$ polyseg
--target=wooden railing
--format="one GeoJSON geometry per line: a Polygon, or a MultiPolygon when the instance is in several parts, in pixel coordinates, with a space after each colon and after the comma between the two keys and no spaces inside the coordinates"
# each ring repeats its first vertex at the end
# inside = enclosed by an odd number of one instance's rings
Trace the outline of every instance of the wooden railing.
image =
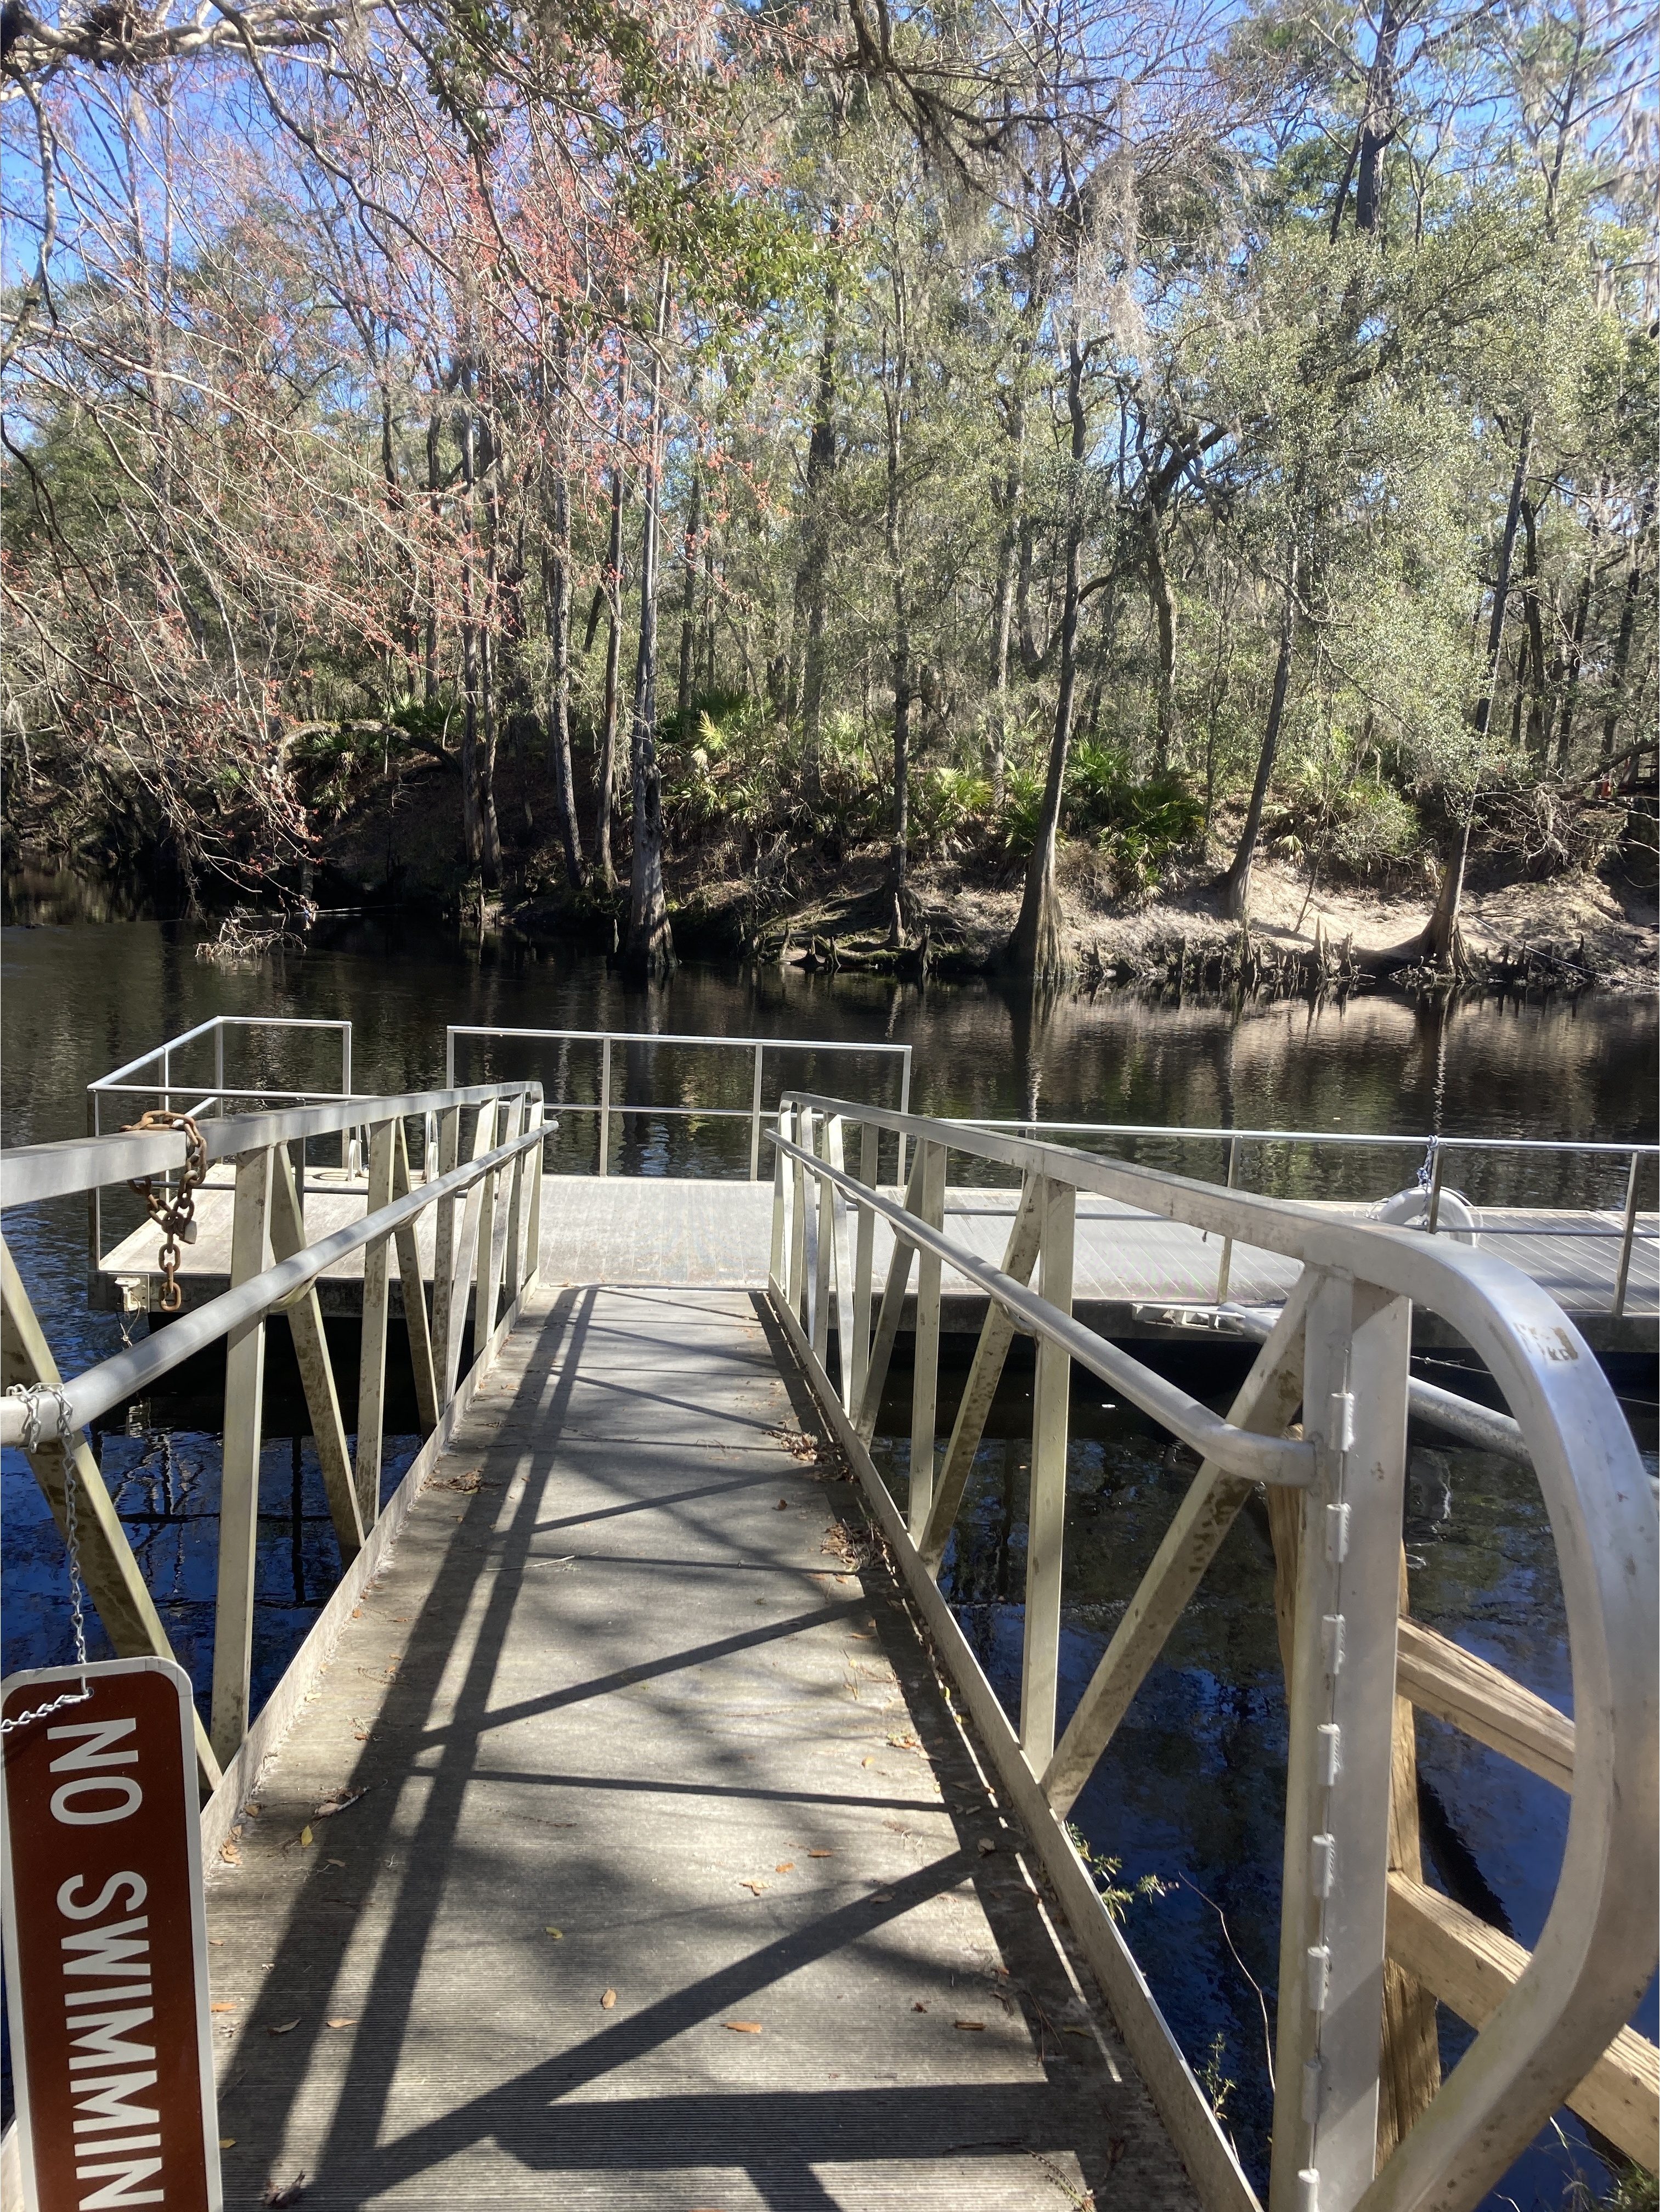
{"type": "MultiPolygon", "coordinates": [[[[537,1278],[544,1132],[539,1085],[482,1085],[209,1120],[200,1126],[207,1163],[234,1163],[230,1289],[79,1375],[63,1376],[8,1249],[0,1242],[5,1398],[0,1400],[0,1443],[22,1445],[61,1530],[67,1528],[69,1479],[75,1482],[82,1574],[118,1656],[173,1656],[165,1628],[82,1431],[210,1345],[226,1344],[222,1473],[210,1724],[196,1724],[202,1782],[228,1819],[332,1639],[340,1599],[359,1587],[393,1534],[537,1278]],[[344,1578],[283,1685],[252,1728],[251,1673],[266,1328],[279,1316],[287,1322],[297,1358],[344,1578]],[[308,1242],[301,1198],[306,1144],[331,1135],[360,1145],[368,1169],[364,1218],[308,1242]],[[380,1507],[392,1264],[397,1266],[423,1447],[394,1498],[380,1507]],[[353,1449],[315,1287],[321,1274],[360,1250],[363,1255],[362,1324],[353,1449]],[[435,1215],[433,1289],[429,1306],[417,1233],[426,1214],[435,1215]],[[413,1170],[404,1124],[418,1119],[425,1142],[413,1170]]],[[[101,1136],[0,1153],[0,1204],[8,1208],[142,1177],[177,1179],[185,1168],[185,1135],[173,1131],[101,1136]]]]}
{"type": "Polygon", "coordinates": [[[1570,2103],[1631,2157],[1652,2166],[1660,2115],[1660,2052],[1624,2027],[1657,1961],[1657,1525],[1654,1498],[1611,1388],[1569,1320],[1536,1284],[1490,1254],[1050,1145],[807,1094],[785,1099],[777,1133],[769,1295],[1110,1999],[1137,2063],[1207,2205],[1243,2212],[1258,2200],[1067,1832],[1066,1819],[1254,1486],[1266,1487],[1290,1718],[1270,2212],[1454,2212],[1475,2204],[1560,2104],[1570,2103]],[[1402,1505],[1408,1405],[1447,1428],[1488,1435],[1537,1471],[1556,1541],[1569,1629],[1576,1722],[1435,1633],[1403,1618],[1402,1505]],[[1072,1316],[1074,1214],[1082,1190],[1298,1261],[1303,1269],[1225,1419],[1072,1316]],[[1081,1698],[1057,1735],[1069,1386],[1075,1362],[1193,1448],[1202,1462],[1081,1698]],[[1566,1848],[1551,1913],[1531,1956],[1424,1884],[1417,1844],[1414,1706],[1436,1713],[1572,1794],[1566,1848]],[[1018,1723],[1006,1717],[936,1582],[1014,1333],[1036,1338],[1023,1663],[1018,1723]],[[1000,1267],[946,1235],[946,1164],[952,1153],[1016,1170],[1023,1182],[1000,1267]],[[1413,1382],[1408,1369],[1414,1303],[1449,1321],[1484,1360],[1511,1409],[1504,1416],[1413,1382]],[[869,1453],[903,1310],[915,1298],[909,1493],[902,1510],[869,1453]],[[937,1405],[942,1269],[986,1292],[988,1310],[942,1453],[937,1405]],[[1445,2082],[1439,2081],[1434,2002],[1447,2002],[1480,2032],[1445,2082]],[[877,1186],[878,1145],[889,1133],[915,1146],[906,1188],[877,1186]],[[878,1300],[875,1259],[879,1221],[893,1240],[878,1300]]]}

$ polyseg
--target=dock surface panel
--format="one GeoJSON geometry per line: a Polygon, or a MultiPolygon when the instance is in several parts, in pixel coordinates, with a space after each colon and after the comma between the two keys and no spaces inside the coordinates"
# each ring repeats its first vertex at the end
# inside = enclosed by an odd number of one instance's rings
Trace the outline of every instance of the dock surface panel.
{"type": "Polygon", "coordinates": [[[1191,2212],[1197,2202],[1116,2032],[1043,1899],[1029,1857],[939,1689],[900,1593],[879,1559],[861,1571],[854,1493],[802,1443],[787,1378],[753,1297],[733,1291],[549,1287],[536,1293],[277,1758],[207,1887],[227,2207],[250,2207],[303,2172],[307,2210],[374,2203],[617,2208],[617,2212],[889,2212],[929,2205],[1057,2212],[1069,2202],[1191,2212]]]}
{"type": "MultiPolygon", "coordinates": [[[[766,1285],[772,1206],[771,1183],[694,1178],[550,1176],[544,1180],[540,1267],[544,1282],[760,1290],[766,1285]]],[[[1651,1348],[1660,1310],[1660,1214],[1640,1216],[1621,1322],[1609,1323],[1619,1263],[1620,1216],[1583,1210],[1483,1209],[1481,1246],[1533,1277],[1599,1344],[1605,1340],[1651,1348]]],[[[1074,1311],[1091,1326],[1112,1335],[1146,1333],[1140,1307],[1213,1302],[1218,1281],[1221,1243],[1191,1227],[1085,1192],[1077,1205],[1074,1311]]],[[[198,1195],[198,1242],[185,1249],[182,1274],[189,1303],[198,1304],[228,1286],[231,1190],[213,1183],[198,1195]]],[[[945,1231],[989,1262],[1000,1263],[1018,1195],[1014,1190],[952,1186],[946,1194],[945,1231]]],[[[1230,1265],[1229,1297],[1244,1306],[1280,1304],[1298,1273],[1295,1262],[1236,1243],[1230,1265]]],[[[102,1260],[103,1300],[114,1304],[116,1277],[147,1277],[151,1304],[159,1292],[156,1230],[135,1231],[102,1260]]],[[[307,1190],[307,1225],[313,1239],[363,1217],[365,1188],[323,1184],[307,1190]]],[[[354,1316],[362,1310],[362,1251],[327,1272],[318,1285],[325,1312],[354,1316]]],[[[985,1295],[947,1266],[942,1273],[943,1325],[948,1331],[978,1328],[985,1295]]],[[[878,1219],[874,1250],[878,1288],[885,1273],[892,1232],[878,1219]]],[[[434,1227],[429,1212],[419,1229],[422,1269],[430,1280],[434,1227]]],[[[401,1315],[401,1291],[393,1270],[391,1310],[401,1315]]],[[[1358,1215],[1364,1207],[1345,1205],[1329,1209],[1358,1215]]]]}

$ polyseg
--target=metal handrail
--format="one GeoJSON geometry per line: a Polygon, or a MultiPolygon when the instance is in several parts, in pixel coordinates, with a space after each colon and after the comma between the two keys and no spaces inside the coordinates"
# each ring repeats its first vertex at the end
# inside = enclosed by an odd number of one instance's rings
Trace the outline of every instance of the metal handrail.
{"type": "MultiPolygon", "coordinates": [[[[344,1569],[388,1540],[539,1274],[544,1127],[539,1083],[515,1082],[349,1099],[207,1121],[200,1129],[209,1162],[232,1158],[230,1288],[76,1376],[62,1378],[9,1252],[0,1243],[0,1290],[30,1387],[0,1401],[0,1443],[22,1444],[55,1510],[66,1506],[70,1468],[80,1504],[79,1570],[120,1656],[172,1656],[170,1641],[81,1429],[216,1342],[227,1345],[210,1736],[197,1723],[198,1765],[216,1801],[252,1784],[266,1723],[252,1723],[252,1661],[266,1322],[287,1319],[344,1569]],[[365,1139],[368,1169],[362,1218],[310,1243],[290,1146],[333,1133],[365,1139]],[[425,1440],[396,1495],[392,1522],[382,1518],[380,1487],[387,1403],[386,1366],[394,1249],[420,1429],[425,1440]],[[354,1439],[350,1438],[316,1286],[323,1273],[360,1250],[365,1257],[354,1439]],[[435,1209],[430,1310],[415,1225],[435,1209]],[[424,1170],[417,1181],[404,1123],[423,1121],[424,1170]],[[469,1305],[471,1310],[471,1370],[459,1370],[469,1305]],[[469,1157],[462,1153],[463,1114],[472,1109],[469,1157]]],[[[0,1153],[0,1204],[21,1205],[97,1188],[109,1180],[177,1174],[186,1164],[184,1133],[172,1130],[90,1137],[0,1153]]]]}
{"type": "MultiPolygon", "coordinates": [[[[764,1063],[767,1052],[801,1051],[874,1054],[899,1059],[901,1068],[899,1111],[909,1109],[913,1050],[911,1045],[879,1041],[712,1036],[708,1035],[452,1024],[446,1029],[446,1082],[454,1082],[456,1040],[462,1037],[526,1040],[558,1043],[598,1043],[601,1048],[599,1099],[591,1102],[556,1101],[562,1114],[590,1114],[599,1116],[598,1176],[609,1176],[611,1117],[640,1115],[695,1119],[746,1119],[751,1124],[750,1180],[761,1179],[760,1149],[763,1124],[777,1119],[778,1109],[762,1108],[764,1063]],[[748,1108],[694,1108],[612,1102],[612,1053],[617,1044],[719,1048],[753,1054],[751,1102],[748,1108]]],[[[900,1176],[904,1173],[902,1140],[900,1176]]]]}
{"type": "MultiPolygon", "coordinates": [[[[1427,1192],[1426,1228],[1432,1235],[1438,1231],[1446,1159],[1455,1152],[1537,1152],[1623,1158],[1629,1164],[1620,1225],[1606,1230],[1483,1227],[1487,1236],[1554,1236],[1584,1242],[1620,1242],[1610,1314],[1615,1320],[1623,1316],[1635,1245],[1657,1241],[1660,1231],[1639,1228],[1637,1201],[1639,1170],[1643,1161],[1660,1158],[1660,1145],[1648,1143],[1384,1133],[1336,1131],[1268,1130],[1241,1127],[944,1117],[951,1127],[1093,1137],[1218,1141],[1225,1146],[1225,1180],[1229,1188],[1236,1187],[1239,1147],[1246,1142],[1424,1151],[1426,1165],[1419,1176],[1427,1192]]],[[[1225,1251],[1219,1284],[1219,1299],[1226,1294],[1230,1255],[1225,1251]]]]}
{"type": "MultiPolygon", "coordinates": [[[[167,1040],[87,1085],[88,1131],[93,1136],[100,1135],[103,1098],[138,1097],[158,1100],[164,1109],[173,1110],[173,1055],[199,1041],[211,1036],[214,1046],[214,1088],[184,1109],[196,1118],[210,1112],[223,1116],[228,1098],[258,1100],[348,1097],[352,1091],[352,1023],[343,1018],[218,1014],[167,1040]],[[225,1080],[225,1037],[232,1030],[335,1030],[340,1036],[341,1073],[338,1091],[298,1092],[259,1089],[228,1090],[225,1080]],[[160,1080],[131,1083],[127,1079],[160,1061],[160,1080]]],[[[88,1243],[90,1269],[95,1273],[102,1252],[102,1192],[94,1188],[88,1196],[88,1243]]],[[[341,1165],[350,1168],[355,1163],[350,1138],[343,1138],[341,1165]]]]}
{"type": "MultiPolygon", "coordinates": [[[[485,1176],[497,1173],[544,1140],[546,1132],[538,1126],[343,1228],[176,1319],[166,1328],[64,1382],[60,1398],[45,1399],[33,1412],[37,1434],[46,1442],[83,1427],[140,1393],[197,1352],[281,1307],[341,1260],[406,1226],[433,1204],[464,1194],[485,1176]]],[[[21,1401],[0,1397],[0,1444],[16,1445],[24,1437],[27,1416],[21,1401]]],[[[374,1119],[390,1119],[399,1101],[374,1101],[374,1119]]],[[[261,1148],[257,1137],[240,1150],[261,1148]]]]}
{"type": "MultiPolygon", "coordinates": [[[[1645,1990],[1657,1955],[1656,1723],[1660,1713],[1656,1504],[1611,1386],[1567,1317],[1538,1284],[1491,1253],[1032,1139],[796,1091],[776,1149],[770,1297],[856,1470],[1070,1912],[1088,1900],[1062,1820],[1247,1492],[1225,1470],[1257,1426],[1282,1436],[1299,1402],[1315,1476],[1301,1494],[1271,2205],[1343,2212],[1460,2211],[1475,2203],[1597,2061],[1645,1990]],[[1451,1322],[1493,1375],[1539,1480],[1554,1530],[1566,1611],[1576,1720],[1567,1841],[1552,1909],[1535,1950],[1447,2082],[1374,2173],[1410,1310],[1421,1304],[1451,1322]],[[1114,1346],[1079,1346],[1070,1313],[1073,1219],[1083,1190],[1300,1261],[1304,1270],[1212,1452],[1058,1746],[1054,1743],[1068,1360],[1078,1358],[1170,1427],[1166,1384],[1114,1346]],[[1022,1717],[1017,1738],[933,1582],[1012,1328],[1016,1322],[1038,1335],[1022,1717]],[[954,1152],[1018,1168],[1025,1182],[1003,1270],[944,1235],[946,1160],[954,1152]],[[866,1449],[913,1257],[917,1268],[911,1504],[902,1517],[866,1449]],[[987,1288],[992,1304],[943,1465],[934,1463],[939,1268],[947,1263],[987,1288]],[[920,1148],[903,1205],[873,1187],[878,1133],[897,1134],[920,1148]],[[881,1215],[896,1237],[880,1316],[873,1316],[873,1222],[881,1215]],[[826,1367],[833,1285],[841,1382],[826,1367]],[[847,1133],[862,1132],[860,1173],[844,1164],[847,1133]],[[1009,1275],[1043,1270],[1038,1293],[1009,1275]]],[[[1256,2200],[1134,1967],[1103,1911],[1091,1940],[1136,2054],[1202,2191],[1242,2207],[1256,2200]]]]}
{"type": "MultiPolygon", "coordinates": [[[[94,1190],[117,1182],[175,1175],[185,1164],[186,1142],[182,1132],[117,1133],[6,1149],[0,1152],[0,1209],[94,1190]]],[[[252,1149],[360,1129],[374,1121],[484,1104],[492,1100],[522,1097],[540,1102],[540,1083],[515,1081],[374,1097],[325,1101],[273,1114],[251,1114],[210,1121],[200,1130],[206,1159],[210,1165],[252,1149]]]]}

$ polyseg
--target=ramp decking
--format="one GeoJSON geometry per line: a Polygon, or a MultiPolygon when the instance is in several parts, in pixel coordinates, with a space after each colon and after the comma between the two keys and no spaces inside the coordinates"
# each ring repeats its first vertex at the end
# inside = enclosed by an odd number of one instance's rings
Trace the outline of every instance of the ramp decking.
{"type": "Polygon", "coordinates": [[[1196,2203],[1133,2068],[1042,1899],[1034,1869],[937,1687],[903,1601],[880,1563],[860,1573],[842,1530],[861,1530],[851,1492],[802,1455],[787,1382],[752,1298],[735,1291],[548,1287],[532,1299],[281,1751],[207,1887],[228,2207],[250,2207],[303,2172],[306,2206],[536,2204],[717,2212],[1065,2207],[1187,2208],[1196,2203]]]}

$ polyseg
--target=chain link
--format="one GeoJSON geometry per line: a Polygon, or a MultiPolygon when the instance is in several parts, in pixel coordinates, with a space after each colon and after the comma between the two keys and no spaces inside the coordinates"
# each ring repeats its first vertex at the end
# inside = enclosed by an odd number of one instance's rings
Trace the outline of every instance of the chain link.
{"type": "Polygon", "coordinates": [[[183,1304],[183,1294],[176,1276],[181,1256],[179,1244],[195,1242],[194,1191],[204,1181],[207,1169],[205,1142],[193,1117],[166,1109],[148,1109],[137,1122],[124,1127],[130,1133],[181,1130],[186,1139],[186,1159],[176,1192],[171,1196],[157,1196],[152,1177],[134,1180],[130,1187],[146,1201],[149,1215],[165,1232],[159,1261],[164,1280],[159,1303],[161,1311],[176,1314],[183,1304]]]}
{"type": "Polygon", "coordinates": [[[69,1568],[70,1614],[75,1662],[82,1674],[79,1692],[66,1692],[47,1704],[0,1721],[0,1735],[64,1709],[86,1701],[93,1695],[85,1677],[88,1661],[84,1607],[84,1587],[81,1567],[78,1502],[80,1485],[74,1452],[75,1426],[67,1395],[60,1385],[16,1385],[8,1389],[7,1395],[21,1402],[24,1411],[23,1449],[33,1455],[46,1440],[58,1443],[62,1454],[64,1489],[64,1526],[69,1568]],[[49,1440],[42,1438],[40,1414],[42,1401],[54,1401],[58,1413],[58,1437],[49,1440]]]}

